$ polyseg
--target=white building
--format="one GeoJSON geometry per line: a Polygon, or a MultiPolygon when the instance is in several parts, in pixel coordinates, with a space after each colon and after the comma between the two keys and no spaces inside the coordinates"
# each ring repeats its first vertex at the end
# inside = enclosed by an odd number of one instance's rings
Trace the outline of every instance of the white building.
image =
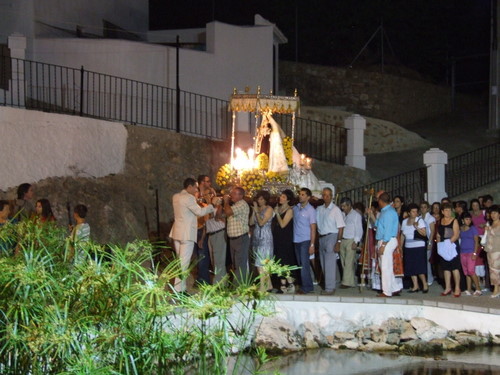
{"type": "Polygon", "coordinates": [[[278,91],[278,45],[288,41],[276,26],[258,15],[255,16],[255,24],[251,26],[235,26],[215,21],[207,24],[207,29],[148,31],[148,0],[99,1],[95,0],[10,0],[0,0],[0,43],[6,44],[9,36],[15,33],[23,35],[27,38],[25,57],[30,60],[88,70],[168,87],[175,88],[178,67],[179,89],[221,99],[227,99],[235,87],[241,89],[250,86],[254,92],[258,85],[264,92],[278,91]],[[176,63],[176,47],[171,44],[176,42],[177,34],[180,40],[179,67],[176,63]],[[197,43],[197,49],[182,47],[197,43]]]}

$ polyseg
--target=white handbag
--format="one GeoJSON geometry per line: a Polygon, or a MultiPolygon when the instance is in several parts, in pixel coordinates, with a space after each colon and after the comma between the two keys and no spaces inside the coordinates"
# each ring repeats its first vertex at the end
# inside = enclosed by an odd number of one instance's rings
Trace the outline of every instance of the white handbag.
{"type": "Polygon", "coordinates": [[[481,238],[480,244],[483,246],[485,246],[487,243],[487,235],[488,231],[486,229],[482,237],[481,238]]]}

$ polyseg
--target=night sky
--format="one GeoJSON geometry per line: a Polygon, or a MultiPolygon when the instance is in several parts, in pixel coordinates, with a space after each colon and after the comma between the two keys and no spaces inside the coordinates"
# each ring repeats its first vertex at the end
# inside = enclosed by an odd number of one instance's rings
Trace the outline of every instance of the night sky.
{"type": "MultiPolygon", "coordinates": [[[[465,91],[484,91],[488,83],[478,84],[488,81],[489,61],[490,29],[491,0],[269,0],[150,0],[150,30],[204,27],[206,23],[214,20],[239,25],[252,25],[254,14],[258,13],[278,26],[288,39],[288,43],[280,47],[280,59],[332,66],[349,66],[357,55],[382,23],[386,37],[384,41],[384,57],[387,72],[396,72],[413,75],[417,72],[419,78],[433,81],[438,83],[449,82],[452,58],[458,58],[456,66],[457,84],[469,83],[461,88],[465,91]]],[[[377,69],[381,61],[381,36],[379,32],[356,62],[353,67],[377,69]]]]}

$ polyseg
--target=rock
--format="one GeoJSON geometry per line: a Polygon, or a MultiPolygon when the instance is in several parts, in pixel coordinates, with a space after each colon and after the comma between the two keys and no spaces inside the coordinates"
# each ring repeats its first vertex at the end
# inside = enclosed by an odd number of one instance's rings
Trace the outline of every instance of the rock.
{"type": "Polygon", "coordinates": [[[359,339],[363,341],[369,340],[371,336],[371,330],[368,328],[364,328],[358,331],[357,331],[355,336],[359,339]]]}
{"type": "Polygon", "coordinates": [[[364,351],[374,351],[378,352],[389,351],[393,351],[397,350],[397,346],[394,345],[390,345],[384,342],[377,342],[369,341],[363,345],[359,347],[359,350],[364,351]]]}
{"type": "Polygon", "coordinates": [[[264,347],[272,352],[285,352],[298,350],[302,348],[300,337],[296,334],[295,330],[287,321],[278,319],[268,318],[264,318],[261,323],[255,335],[254,341],[256,345],[264,347]]]}
{"type": "Polygon", "coordinates": [[[403,325],[406,323],[404,320],[395,318],[389,318],[389,319],[382,323],[381,326],[386,329],[388,333],[401,333],[403,325]]]}
{"type": "Polygon", "coordinates": [[[455,335],[455,340],[461,345],[472,346],[479,345],[483,345],[487,343],[488,339],[485,337],[476,335],[469,333],[464,332],[460,332],[455,335]]]}
{"type": "Polygon", "coordinates": [[[304,343],[305,348],[310,349],[314,349],[319,348],[319,345],[315,338],[312,334],[311,332],[306,332],[303,337],[304,343]]]}
{"type": "Polygon", "coordinates": [[[443,350],[453,350],[459,348],[461,345],[456,341],[450,338],[444,338],[440,339],[434,339],[428,342],[429,345],[436,345],[441,346],[443,350]]]}
{"type": "Polygon", "coordinates": [[[348,340],[352,340],[356,337],[355,336],[353,333],[347,332],[335,332],[334,336],[335,338],[336,339],[342,342],[348,340]]]}
{"type": "Polygon", "coordinates": [[[387,336],[386,341],[388,344],[393,345],[399,345],[400,341],[400,337],[399,333],[389,333],[387,336]]]}
{"type": "Polygon", "coordinates": [[[304,344],[306,348],[317,348],[321,345],[319,344],[326,345],[327,341],[321,333],[318,327],[314,323],[310,322],[304,322],[299,329],[299,332],[303,332],[304,344]]]}
{"type": "Polygon", "coordinates": [[[387,337],[387,331],[381,327],[379,326],[370,326],[370,330],[371,332],[370,337],[372,341],[377,342],[384,342],[385,344],[387,337]]]}
{"type": "Polygon", "coordinates": [[[413,327],[409,323],[405,322],[402,327],[402,331],[400,335],[400,340],[401,342],[405,342],[418,339],[418,337],[413,327]]]}
{"type": "Polygon", "coordinates": [[[355,340],[349,340],[347,341],[346,341],[342,344],[348,349],[353,350],[357,350],[360,346],[359,342],[355,340]]]}
{"type": "Polygon", "coordinates": [[[448,330],[425,318],[416,317],[411,319],[410,323],[416,331],[417,336],[424,341],[430,341],[436,339],[441,339],[445,338],[448,334],[448,330]]]}
{"type": "Polygon", "coordinates": [[[400,353],[405,355],[412,356],[431,356],[442,355],[443,351],[443,346],[442,342],[431,343],[425,342],[419,339],[410,341],[403,344],[399,349],[400,353]]]}

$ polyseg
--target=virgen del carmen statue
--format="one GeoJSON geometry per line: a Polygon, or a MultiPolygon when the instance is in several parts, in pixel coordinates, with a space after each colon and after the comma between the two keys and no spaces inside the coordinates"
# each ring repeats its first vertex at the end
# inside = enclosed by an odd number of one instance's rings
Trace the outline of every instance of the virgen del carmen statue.
{"type": "Polygon", "coordinates": [[[312,159],[304,154],[300,154],[294,146],[294,138],[296,117],[300,108],[300,100],[295,89],[295,96],[262,95],[259,87],[256,94],[247,93],[243,94],[237,93],[235,89],[230,101],[230,111],[232,111],[231,161],[219,168],[216,178],[217,183],[223,192],[227,192],[233,186],[240,186],[245,189],[247,196],[252,197],[258,190],[267,190],[274,196],[278,195],[285,189],[290,189],[295,192],[302,187],[308,187],[316,196],[320,196],[323,187],[328,186],[334,191],[333,185],[320,182],[312,171],[312,159]],[[235,125],[237,112],[246,112],[255,113],[255,133],[253,147],[245,151],[235,145],[235,125]],[[291,125],[290,134],[286,134],[273,116],[278,114],[291,116],[291,125]]]}

